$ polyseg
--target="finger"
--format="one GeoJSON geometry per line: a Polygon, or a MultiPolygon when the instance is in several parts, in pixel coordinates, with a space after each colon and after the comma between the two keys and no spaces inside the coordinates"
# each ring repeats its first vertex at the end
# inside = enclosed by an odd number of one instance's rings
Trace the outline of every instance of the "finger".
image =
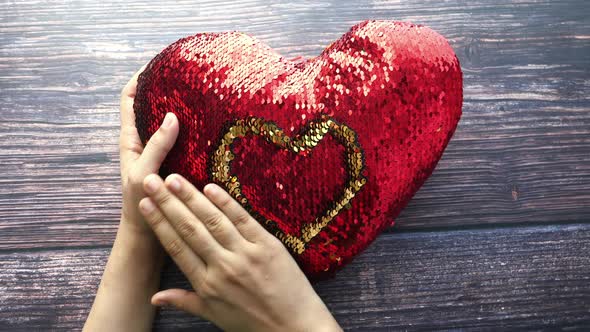
{"type": "Polygon", "coordinates": [[[121,123],[120,137],[121,165],[122,169],[125,169],[128,160],[135,160],[143,152],[143,145],[138,134],[135,124],[135,115],[133,109],[134,98],[136,93],[137,81],[138,76],[144,70],[147,65],[146,63],[138,72],[136,72],[133,76],[130,81],[126,84],[121,93],[120,109],[121,123]]]}
{"type": "Polygon", "coordinates": [[[244,239],[228,217],[221,211],[204,195],[193,186],[188,180],[177,174],[173,174],[167,177],[166,182],[167,187],[189,208],[200,221],[204,223],[210,233],[221,245],[230,250],[240,247],[243,243],[244,239]]]}
{"type": "Polygon", "coordinates": [[[148,141],[141,155],[138,159],[137,163],[140,170],[147,172],[143,174],[157,172],[166,156],[173,146],[178,136],[179,128],[179,124],[176,116],[172,113],[167,113],[161,126],[148,141]]]}
{"type": "Polygon", "coordinates": [[[251,242],[256,242],[266,235],[270,235],[259,222],[255,219],[228,193],[216,184],[210,183],[204,187],[204,193],[232,222],[245,239],[251,242]]]}
{"type": "Polygon", "coordinates": [[[201,257],[206,264],[211,260],[217,258],[225,250],[213,237],[206,228],[189,209],[186,205],[168,190],[159,176],[155,174],[151,174],[144,179],[144,190],[152,199],[183,241],[187,243],[197,255],[201,257]]]}
{"type": "Polygon", "coordinates": [[[195,292],[182,289],[167,289],[154,294],[151,299],[152,305],[159,306],[164,306],[171,305],[182,311],[205,318],[206,306],[204,302],[195,292]]]}
{"type": "Polygon", "coordinates": [[[138,135],[137,130],[135,126],[122,126],[120,130],[119,144],[121,159],[120,157],[121,168],[126,169],[129,162],[133,161],[138,159],[142,152],[144,147],[138,135]]]}
{"type": "Polygon", "coordinates": [[[137,81],[138,77],[146,68],[147,64],[145,64],[137,71],[127,83],[122,90],[121,95],[121,99],[120,103],[121,107],[121,122],[122,126],[127,125],[131,125],[135,128],[135,116],[133,110],[133,103],[137,88],[137,81]]]}
{"type": "Polygon", "coordinates": [[[173,260],[190,281],[201,280],[206,272],[206,266],[202,259],[194,253],[192,249],[184,242],[166,218],[158,208],[151,198],[146,197],[141,200],[139,204],[140,211],[145,218],[166,251],[173,260]]]}

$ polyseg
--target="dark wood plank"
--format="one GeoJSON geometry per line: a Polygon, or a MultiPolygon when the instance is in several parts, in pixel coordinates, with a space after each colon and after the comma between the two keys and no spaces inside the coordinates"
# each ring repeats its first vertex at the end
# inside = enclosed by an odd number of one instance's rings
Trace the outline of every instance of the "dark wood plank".
{"type": "MultiPolygon", "coordinates": [[[[331,280],[320,282],[314,286],[345,329],[355,331],[369,331],[395,329],[484,329],[493,327],[541,329],[554,328],[573,329],[590,325],[590,224],[564,226],[518,227],[479,231],[411,232],[383,235],[364,253],[331,280]]],[[[0,278],[0,330],[76,329],[81,327],[89,310],[109,249],[71,249],[59,251],[28,251],[0,254],[0,264],[3,268],[0,278]]],[[[156,330],[215,330],[209,324],[179,312],[168,309],[161,311],[155,325],[156,330]]],[[[174,266],[170,265],[165,272],[163,287],[188,287],[187,282],[174,266]]]]}
{"type": "Polygon", "coordinates": [[[122,4],[116,1],[87,2],[77,1],[41,5],[37,2],[12,1],[0,3],[0,210],[0,249],[97,245],[108,244],[114,233],[120,207],[117,148],[119,91],[135,70],[168,44],[185,35],[201,31],[244,30],[267,42],[286,56],[314,56],[356,22],[370,18],[408,20],[429,25],[449,38],[461,61],[465,76],[465,101],[462,121],[437,170],[398,219],[398,229],[443,228],[492,224],[565,223],[582,221],[590,212],[590,114],[589,102],[590,34],[590,3],[586,1],[491,2],[487,1],[425,2],[330,0],[297,4],[256,0],[181,2],[154,1],[147,3],[132,0],[122,4]]]}

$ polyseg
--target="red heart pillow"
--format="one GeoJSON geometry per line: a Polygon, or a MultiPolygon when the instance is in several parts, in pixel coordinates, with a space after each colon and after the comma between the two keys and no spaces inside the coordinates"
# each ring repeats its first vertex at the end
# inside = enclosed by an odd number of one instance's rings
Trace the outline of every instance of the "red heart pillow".
{"type": "Polygon", "coordinates": [[[381,21],[366,21],[355,26],[315,58],[302,61],[287,60],[259,41],[239,32],[203,33],[182,39],[172,44],[154,58],[139,77],[134,106],[139,134],[144,143],[156,131],[167,112],[176,113],[181,125],[178,141],[161,168],[162,176],[175,171],[183,175],[200,188],[210,181],[218,183],[247,208],[255,218],[286,245],[307,275],[314,278],[329,275],[369,245],[384,228],[389,226],[434,169],[459,121],[462,103],[462,74],[458,60],[445,38],[425,27],[401,22],[381,21]]]}

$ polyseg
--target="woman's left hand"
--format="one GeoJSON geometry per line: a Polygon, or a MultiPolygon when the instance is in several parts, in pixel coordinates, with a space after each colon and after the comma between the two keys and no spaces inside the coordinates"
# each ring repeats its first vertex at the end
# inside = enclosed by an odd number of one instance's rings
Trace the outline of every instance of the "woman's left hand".
{"type": "Polygon", "coordinates": [[[137,79],[144,66],[131,79],[122,90],[120,107],[121,111],[120,154],[123,199],[121,220],[115,241],[93,306],[84,327],[84,331],[144,331],[150,329],[155,310],[148,300],[158,289],[164,253],[160,245],[138,209],[138,203],[145,195],[142,184],[144,176],[158,171],[160,165],[175,142],[179,129],[179,122],[173,114],[168,114],[163,124],[144,147],[135,126],[135,117],[133,107],[137,84],[137,79]]]}
{"type": "Polygon", "coordinates": [[[144,147],[139,136],[135,123],[135,117],[133,106],[137,85],[138,76],[145,69],[145,65],[135,74],[122,90],[120,104],[121,118],[120,141],[120,164],[122,184],[122,197],[123,195],[121,226],[129,228],[134,232],[150,237],[152,233],[138,209],[138,203],[145,196],[142,186],[143,179],[149,174],[158,172],[161,165],[167,154],[173,146],[179,133],[179,123],[174,113],[168,113],[159,129],[152,136],[144,147]]]}

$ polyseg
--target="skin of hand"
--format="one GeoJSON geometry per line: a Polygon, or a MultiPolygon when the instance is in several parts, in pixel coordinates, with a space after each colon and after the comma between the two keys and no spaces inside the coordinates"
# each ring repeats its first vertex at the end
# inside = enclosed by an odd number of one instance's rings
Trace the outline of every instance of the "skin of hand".
{"type": "Polygon", "coordinates": [[[154,305],[174,307],[209,320],[226,331],[341,331],[340,327],[296,263],[281,242],[269,233],[236,201],[220,187],[210,183],[201,192],[179,174],[173,174],[167,177],[165,183],[157,174],[151,174],[144,179],[144,189],[148,196],[140,201],[140,210],[164,248],[187,277],[194,290],[170,289],[156,293],[151,300],[154,305]]]}
{"type": "Polygon", "coordinates": [[[172,114],[168,114],[161,127],[150,139],[144,148],[135,126],[135,118],[133,110],[133,102],[136,92],[137,78],[145,66],[132,77],[122,91],[120,106],[121,113],[120,154],[123,199],[122,214],[116,238],[93,305],[84,327],[84,331],[143,331],[150,330],[156,308],[149,303],[152,295],[158,291],[161,270],[165,253],[138,209],[138,203],[145,196],[142,182],[146,175],[156,172],[177,138],[179,127],[178,119],[172,114]]]}

